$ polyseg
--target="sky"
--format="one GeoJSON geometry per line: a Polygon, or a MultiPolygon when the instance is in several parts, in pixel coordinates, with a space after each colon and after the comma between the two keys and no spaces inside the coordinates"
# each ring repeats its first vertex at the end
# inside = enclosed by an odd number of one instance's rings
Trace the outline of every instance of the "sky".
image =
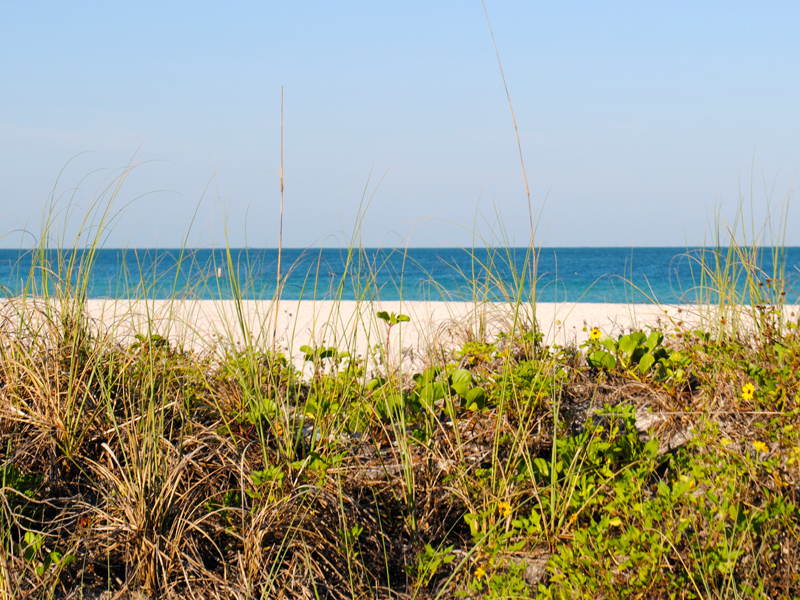
{"type": "MultiPolygon", "coordinates": [[[[281,91],[284,87],[284,245],[291,248],[357,242],[367,246],[441,246],[529,242],[530,220],[517,142],[501,75],[480,0],[381,2],[243,2],[31,2],[0,2],[0,230],[2,247],[17,247],[37,238],[49,199],[56,198],[55,230],[71,239],[92,203],[127,165],[133,165],[113,202],[121,211],[103,234],[106,247],[245,246],[276,247],[279,235],[281,91]]],[[[485,0],[518,126],[536,224],[536,243],[548,246],[687,246],[710,240],[716,221],[725,229],[742,201],[749,227],[764,224],[768,204],[776,212],[793,192],[800,159],[800,2],[558,2],[485,0]]],[[[800,244],[796,218],[789,209],[787,242],[800,244]]]]}

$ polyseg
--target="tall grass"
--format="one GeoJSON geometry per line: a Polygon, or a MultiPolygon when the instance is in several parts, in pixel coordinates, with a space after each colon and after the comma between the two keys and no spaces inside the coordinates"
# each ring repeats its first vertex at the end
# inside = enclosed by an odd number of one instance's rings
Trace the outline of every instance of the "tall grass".
{"type": "Polygon", "coordinates": [[[764,205],[766,214],[761,224],[756,220],[755,209],[757,202],[751,185],[749,200],[740,195],[731,220],[726,219],[717,206],[711,219],[712,242],[686,254],[692,283],[686,295],[696,306],[701,326],[714,334],[717,339],[724,339],[755,331],[758,339],[768,344],[785,326],[788,320],[786,298],[790,291],[787,270],[786,242],[791,194],[775,210],[770,190],[765,189],[764,205]]]}
{"type": "MultiPolygon", "coordinates": [[[[472,309],[465,320],[436,335],[418,337],[415,361],[405,354],[409,323],[388,324],[376,314],[383,291],[378,282],[390,252],[370,254],[360,244],[360,222],[370,200],[367,191],[344,253],[345,268],[330,290],[323,314],[309,331],[280,331],[274,326],[280,290],[294,267],[288,265],[271,296],[258,298],[250,255],[225,245],[209,267],[224,274],[180,289],[176,274],[171,299],[156,300],[162,283],[134,253],[140,281],[119,283],[132,298],[111,301],[117,316],[100,324],[88,309],[92,266],[118,213],[114,208],[125,173],[94,195],[72,238],[61,214],[75,218],[74,198],[50,203],[23,294],[7,298],[0,327],[0,429],[2,484],[0,515],[0,588],[6,598],[62,596],[84,591],[141,592],[153,597],[452,597],[456,594],[490,595],[493,580],[504,598],[548,593],[521,577],[537,561],[548,564],[545,590],[558,590],[559,556],[587,528],[603,521],[597,505],[623,485],[635,486],[639,504],[653,501],[635,477],[668,478],[657,469],[677,469],[646,454],[619,403],[645,401],[669,409],[683,406],[706,372],[699,368],[692,383],[676,367],[697,344],[669,350],[663,378],[627,368],[620,353],[615,369],[588,367],[584,348],[563,347],[546,340],[536,323],[535,251],[515,256],[501,225],[487,237],[476,232],[470,271],[456,271],[472,309]],[[205,329],[187,308],[202,289],[212,285],[218,312],[216,330],[205,329]],[[355,293],[354,307],[344,304],[345,290],[355,293]]],[[[760,243],[731,244],[724,261],[717,244],[698,256],[698,311],[712,299],[724,310],[770,314],[758,306],[780,304],[783,267],[775,267],[770,285],[757,286],[760,243]]],[[[792,344],[790,322],[765,320],[748,330],[706,313],[706,325],[734,340],[772,339],[792,344]]],[[[177,254],[177,269],[209,271],[185,243],[177,254]]],[[[692,579],[701,597],[739,588],[730,577],[723,584],[692,579]]],[[[308,273],[301,294],[316,304],[322,284],[319,271],[308,273]]],[[[762,538],[750,529],[735,547],[742,554],[762,538]]],[[[688,558],[692,548],[675,552],[693,575],[701,561],[688,558]]],[[[403,270],[397,273],[398,312],[414,308],[402,299],[403,270]]],[[[730,365],[716,371],[721,380],[741,376],[730,365]]],[[[791,389],[782,396],[780,414],[791,406],[791,389]]],[[[746,346],[731,347],[730,356],[748,356],[746,346]]],[[[766,550],[751,551],[756,565],[766,550]]]]}

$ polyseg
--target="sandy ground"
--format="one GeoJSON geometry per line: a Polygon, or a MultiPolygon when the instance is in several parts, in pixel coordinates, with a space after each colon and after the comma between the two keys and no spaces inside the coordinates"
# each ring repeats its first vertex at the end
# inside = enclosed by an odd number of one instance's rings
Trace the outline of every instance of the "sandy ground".
{"type": "MultiPolygon", "coordinates": [[[[155,332],[196,351],[222,352],[234,345],[242,345],[249,340],[260,348],[270,348],[276,330],[278,347],[289,353],[298,367],[302,362],[301,346],[333,346],[363,356],[369,355],[369,347],[386,340],[387,326],[375,316],[379,310],[406,314],[412,320],[393,327],[389,337],[390,353],[413,363],[424,360],[428,352],[435,352],[509,328],[515,316],[513,308],[503,304],[480,304],[448,302],[389,302],[372,304],[349,301],[281,301],[276,325],[273,302],[244,301],[240,311],[233,301],[156,301],[88,300],[87,311],[96,324],[123,341],[138,333],[146,332],[148,321],[155,332]]],[[[541,303],[536,306],[538,324],[548,343],[580,343],[586,339],[591,328],[596,327],[612,335],[650,326],[669,328],[690,326],[698,321],[689,307],[622,304],[565,304],[541,303]]],[[[530,306],[525,306],[517,312],[516,319],[530,324],[530,306]]]]}

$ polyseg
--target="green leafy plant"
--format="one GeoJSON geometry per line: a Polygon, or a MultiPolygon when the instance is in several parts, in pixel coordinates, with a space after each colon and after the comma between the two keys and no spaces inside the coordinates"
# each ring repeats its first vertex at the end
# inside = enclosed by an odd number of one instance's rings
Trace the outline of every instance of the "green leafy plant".
{"type": "Polygon", "coordinates": [[[395,312],[379,311],[376,314],[377,318],[385,323],[386,329],[385,345],[383,351],[388,365],[390,353],[390,336],[392,328],[404,322],[410,322],[410,317],[404,314],[395,314],[395,312]]]}
{"type": "Polygon", "coordinates": [[[28,531],[24,535],[22,542],[16,545],[17,552],[21,554],[25,561],[29,562],[34,566],[36,574],[41,578],[52,567],[60,571],[62,569],[75,561],[75,556],[71,554],[63,554],[56,550],[48,551],[44,549],[45,539],[44,535],[28,531]]]}
{"type": "Polygon", "coordinates": [[[465,369],[456,369],[448,375],[448,380],[451,390],[460,398],[460,407],[470,411],[478,411],[484,409],[486,405],[487,398],[485,390],[481,387],[477,385],[471,372],[465,369]]]}
{"type": "Polygon", "coordinates": [[[602,336],[597,340],[589,339],[584,345],[587,349],[587,363],[592,367],[608,371],[618,368],[622,369],[638,378],[647,376],[651,371],[655,371],[655,376],[662,379],[668,376],[669,361],[671,354],[662,344],[664,340],[664,334],[658,331],[653,331],[648,335],[641,332],[634,332],[621,336],[616,340],[608,336],[602,336]]]}
{"type": "Polygon", "coordinates": [[[386,323],[389,328],[403,322],[410,322],[410,317],[404,314],[395,314],[395,312],[379,311],[376,314],[377,317],[386,323]]]}
{"type": "Polygon", "coordinates": [[[454,545],[450,545],[446,547],[435,549],[428,542],[425,546],[422,552],[417,555],[415,565],[407,567],[407,572],[416,576],[416,587],[426,587],[442,566],[452,563],[455,558],[455,553],[453,555],[454,545]]]}

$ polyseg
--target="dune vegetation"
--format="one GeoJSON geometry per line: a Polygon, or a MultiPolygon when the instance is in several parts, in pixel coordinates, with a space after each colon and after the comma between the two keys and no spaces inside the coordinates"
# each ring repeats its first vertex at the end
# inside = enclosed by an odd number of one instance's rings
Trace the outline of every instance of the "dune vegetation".
{"type": "MultiPolygon", "coordinates": [[[[578,345],[555,345],[536,329],[534,268],[526,268],[511,282],[492,281],[491,269],[467,283],[479,291],[504,284],[507,298],[494,329],[463,323],[462,335],[417,350],[425,365],[409,370],[402,358],[403,348],[389,343],[388,330],[406,326],[407,316],[371,311],[376,336],[367,353],[351,353],[347,337],[322,347],[298,339],[304,365],[300,370],[284,346],[243,331],[245,343],[209,338],[206,351],[183,347],[149,323],[133,336],[120,336],[113,323],[93,323],[85,308],[94,252],[112,220],[113,185],[93,206],[74,240],[48,237],[47,218],[24,294],[7,297],[0,320],[0,598],[799,598],[800,337],[797,314],[785,304],[784,274],[779,250],[765,249],[759,239],[710,247],[697,262],[697,303],[685,305],[700,325],[631,331],[612,339],[596,328],[578,345]],[[759,271],[761,252],[777,251],[774,273],[759,271]],[[82,253],[44,251],[54,245],[82,253]]],[[[356,286],[369,313],[369,271],[356,286]]],[[[268,310],[261,329],[273,328],[268,310]]]]}

